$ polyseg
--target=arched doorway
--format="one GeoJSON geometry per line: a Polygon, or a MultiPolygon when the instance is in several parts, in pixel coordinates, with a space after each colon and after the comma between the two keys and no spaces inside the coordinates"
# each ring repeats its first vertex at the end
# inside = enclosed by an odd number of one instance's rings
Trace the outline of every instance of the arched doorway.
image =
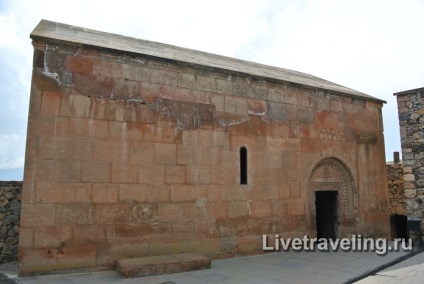
{"type": "Polygon", "coordinates": [[[356,206],[358,198],[357,198],[352,175],[347,167],[339,160],[335,158],[325,158],[318,163],[313,169],[308,179],[308,204],[310,215],[310,222],[312,234],[316,233],[317,237],[332,238],[330,239],[346,237],[352,234],[356,233],[356,221],[357,213],[356,206]]]}

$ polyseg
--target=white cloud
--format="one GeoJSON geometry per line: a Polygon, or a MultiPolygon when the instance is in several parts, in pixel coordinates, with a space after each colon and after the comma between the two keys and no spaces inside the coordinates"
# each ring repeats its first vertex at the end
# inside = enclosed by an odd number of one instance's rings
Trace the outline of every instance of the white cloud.
{"type": "Polygon", "coordinates": [[[25,144],[25,136],[13,133],[6,135],[0,135],[0,170],[9,169],[19,168],[23,168],[24,164],[25,144]]]}

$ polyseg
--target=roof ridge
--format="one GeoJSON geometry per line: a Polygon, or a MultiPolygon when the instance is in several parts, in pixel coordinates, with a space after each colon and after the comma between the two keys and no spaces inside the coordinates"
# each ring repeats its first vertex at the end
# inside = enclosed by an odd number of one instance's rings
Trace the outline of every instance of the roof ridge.
{"type": "Polygon", "coordinates": [[[385,101],[329,81],[310,74],[297,71],[240,59],[193,49],[126,36],[118,34],[104,32],[96,30],[49,21],[42,19],[29,36],[34,39],[41,38],[47,38],[55,41],[93,46],[125,52],[128,52],[177,61],[235,72],[247,74],[253,76],[298,84],[316,89],[338,93],[350,97],[376,101],[385,103],[385,101]]]}

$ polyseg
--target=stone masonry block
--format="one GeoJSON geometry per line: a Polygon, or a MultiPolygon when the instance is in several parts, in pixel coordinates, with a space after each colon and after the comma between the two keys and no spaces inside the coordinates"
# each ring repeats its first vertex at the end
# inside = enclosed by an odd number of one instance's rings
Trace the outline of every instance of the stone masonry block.
{"type": "Polygon", "coordinates": [[[62,248],[57,250],[56,263],[56,269],[77,269],[95,267],[96,265],[96,244],[86,244],[82,245],[75,245],[62,248]],[[66,257],[60,257],[64,255],[66,257]]]}
{"type": "Polygon", "coordinates": [[[38,116],[36,120],[34,121],[32,129],[33,129],[34,133],[34,134],[50,136],[57,135],[68,134],[69,124],[69,119],[67,118],[61,118],[50,116],[38,116]],[[60,119],[60,125],[57,125],[59,121],[60,119]]]}
{"type": "Polygon", "coordinates": [[[210,166],[204,165],[188,165],[187,164],[185,174],[186,172],[186,184],[209,184],[210,182],[210,166]]]}
{"type": "Polygon", "coordinates": [[[154,148],[154,162],[158,164],[176,164],[176,151],[177,145],[173,144],[157,143],[155,143],[154,148]]]}
{"type": "Polygon", "coordinates": [[[177,163],[180,164],[185,164],[185,165],[194,163],[194,149],[193,145],[183,145],[179,144],[178,146],[177,144],[177,163]]]}
{"type": "Polygon", "coordinates": [[[279,199],[277,200],[272,200],[271,207],[272,205],[272,215],[275,216],[283,216],[287,214],[287,202],[284,200],[279,199]]]}
{"type": "Polygon", "coordinates": [[[232,83],[230,80],[226,80],[216,79],[216,90],[218,93],[231,94],[232,92],[232,83]]]}
{"type": "Polygon", "coordinates": [[[225,108],[225,95],[215,93],[210,96],[210,104],[214,105],[215,107],[215,111],[220,112],[224,112],[225,108]]]}
{"type": "Polygon", "coordinates": [[[79,73],[87,74],[91,75],[93,72],[93,59],[91,58],[79,56],[68,56],[67,58],[66,67],[68,71],[79,73]]]}
{"type": "Polygon", "coordinates": [[[93,75],[99,75],[107,77],[111,77],[120,78],[122,75],[122,65],[121,63],[113,62],[102,60],[93,60],[94,64],[93,65],[93,75]]]}
{"type": "Polygon", "coordinates": [[[80,118],[69,118],[69,134],[73,136],[82,137],[93,137],[104,138],[108,136],[108,122],[106,121],[97,120],[80,118]]]}
{"type": "Polygon", "coordinates": [[[95,219],[94,217],[95,224],[120,224],[128,222],[128,218],[129,212],[127,204],[118,204],[97,204],[95,208],[95,219]]]}
{"type": "Polygon", "coordinates": [[[39,227],[54,226],[55,224],[56,208],[55,204],[21,204],[21,219],[20,223],[22,227],[39,227]]]}
{"type": "Polygon", "coordinates": [[[141,164],[140,166],[139,173],[139,177],[138,182],[140,183],[158,185],[164,184],[165,178],[165,166],[163,165],[151,164],[141,164]]]}
{"type": "Polygon", "coordinates": [[[73,147],[72,140],[67,137],[58,137],[44,136],[40,136],[38,142],[38,157],[42,159],[68,160],[71,160],[73,155],[72,156],[73,147]]]}
{"type": "Polygon", "coordinates": [[[225,112],[235,114],[247,115],[248,106],[246,98],[234,96],[226,95],[225,98],[225,112]]]}
{"type": "Polygon", "coordinates": [[[150,69],[150,83],[162,85],[175,86],[177,86],[177,72],[175,71],[168,70],[150,69]]]}
{"type": "Polygon", "coordinates": [[[319,111],[325,110],[329,110],[331,109],[330,105],[331,101],[329,98],[316,96],[311,96],[310,99],[310,107],[315,108],[319,111]]]}
{"type": "Polygon", "coordinates": [[[73,75],[73,89],[82,95],[93,97],[110,98],[113,90],[113,78],[97,75],[91,75],[91,76],[84,74],[79,74],[77,73],[73,75]]]}
{"type": "Polygon", "coordinates": [[[194,163],[201,165],[219,165],[220,163],[220,156],[221,158],[220,151],[216,147],[199,145],[200,146],[194,146],[193,151],[193,158],[194,163]]]}
{"type": "Polygon", "coordinates": [[[267,115],[269,118],[281,121],[287,119],[287,109],[286,104],[273,102],[267,102],[267,115]]]}
{"type": "Polygon", "coordinates": [[[44,272],[54,270],[56,267],[55,257],[57,250],[55,249],[53,250],[45,248],[36,249],[32,248],[19,248],[19,259],[20,263],[19,268],[19,275],[32,275],[37,272],[44,272]],[[38,261],[34,261],[35,258],[38,261]]]}
{"type": "Polygon", "coordinates": [[[171,200],[174,202],[189,201],[193,201],[195,197],[195,186],[193,185],[171,185],[171,200]]]}
{"type": "Polygon", "coordinates": [[[216,85],[215,78],[210,77],[206,77],[198,75],[197,78],[197,89],[200,90],[212,92],[215,92],[216,90],[216,85]]]}
{"type": "Polygon", "coordinates": [[[207,214],[208,218],[212,220],[223,220],[227,219],[228,215],[227,213],[228,211],[228,202],[208,202],[207,206],[206,204],[207,214]]]}
{"type": "Polygon", "coordinates": [[[54,92],[42,92],[41,101],[41,107],[40,114],[45,115],[59,115],[60,111],[60,106],[63,95],[62,93],[54,92]]]}
{"type": "Polygon", "coordinates": [[[170,184],[184,184],[186,180],[185,181],[186,174],[186,170],[185,166],[181,165],[166,165],[165,170],[165,183],[170,184]]]}
{"type": "Polygon", "coordinates": [[[120,99],[133,98],[138,98],[140,95],[140,89],[141,91],[140,82],[138,81],[131,80],[125,79],[116,79],[114,80],[113,91],[113,97],[116,98],[120,99]]]}
{"type": "Polygon", "coordinates": [[[153,125],[145,124],[142,125],[143,139],[145,141],[149,141],[160,142],[169,143],[173,141],[174,129],[165,125],[165,126],[161,127],[153,125]]]}
{"type": "Polygon", "coordinates": [[[228,202],[228,218],[234,218],[245,217],[250,215],[250,207],[248,201],[230,201],[232,202],[228,202]]]}
{"type": "Polygon", "coordinates": [[[266,115],[267,105],[266,107],[266,102],[262,100],[248,99],[248,113],[249,115],[264,116],[266,115]]]}
{"type": "Polygon", "coordinates": [[[301,107],[309,107],[310,105],[310,96],[305,94],[299,93],[296,94],[297,98],[297,105],[301,107]]]}
{"type": "Polygon", "coordinates": [[[88,160],[92,159],[92,154],[91,139],[89,138],[80,138],[76,137],[71,140],[72,144],[72,159],[81,161],[84,160],[88,160]]]}
{"type": "Polygon", "coordinates": [[[281,103],[285,103],[285,94],[283,90],[281,89],[272,88],[268,88],[268,100],[271,101],[281,103]]]}
{"type": "Polygon", "coordinates": [[[195,89],[197,88],[196,75],[192,74],[184,73],[178,73],[177,75],[178,87],[186,88],[191,89],[195,89]]]}
{"type": "Polygon", "coordinates": [[[236,184],[238,176],[237,171],[237,169],[233,167],[224,167],[212,166],[211,169],[211,184],[229,185],[233,185],[236,184]]]}
{"type": "Polygon", "coordinates": [[[129,160],[134,163],[138,163],[149,164],[153,163],[154,151],[154,144],[149,142],[131,142],[130,145],[129,160]]]}
{"type": "Polygon", "coordinates": [[[86,203],[90,202],[91,198],[91,185],[82,183],[66,183],[44,182],[37,182],[35,186],[36,190],[36,194],[35,201],[38,203],[54,204],[67,203],[86,203]]]}
{"type": "Polygon", "coordinates": [[[242,97],[246,97],[260,99],[264,99],[264,101],[267,97],[267,87],[254,83],[252,83],[249,79],[243,78],[238,78],[233,81],[232,91],[233,90],[234,95],[242,97]]]}
{"type": "Polygon", "coordinates": [[[212,145],[220,147],[222,149],[228,149],[230,146],[230,135],[228,132],[213,130],[200,130],[198,131],[199,135],[199,144],[202,145],[212,145]]]}
{"type": "Polygon", "coordinates": [[[111,163],[107,161],[87,161],[82,163],[82,167],[81,180],[83,182],[90,182],[99,183],[110,182],[111,178],[111,163]]]}
{"type": "Polygon", "coordinates": [[[304,202],[306,202],[302,199],[289,199],[287,202],[287,211],[288,215],[301,215],[305,214],[304,202]]]}
{"type": "Polygon", "coordinates": [[[306,107],[298,107],[298,112],[297,117],[298,115],[298,121],[301,123],[313,123],[314,121],[315,111],[314,113],[313,109],[306,107]]]}
{"type": "Polygon", "coordinates": [[[116,203],[118,200],[118,185],[116,184],[92,184],[91,197],[91,201],[94,203],[116,203]]]}
{"type": "Polygon", "coordinates": [[[194,204],[190,202],[191,203],[179,203],[181,204],[180,211],[180,223],[182,222],[186,222],[190,223],[202,220],[205,216],[205,208],[204,208],[198,203],[197,202],[194,204]]]}
{"type": "Polygon", "coordinates": [[[105,227],[101,225],[83,225],[79,226],[74,226],[72,232],[72,237],[74,245],[95,244],[103,243],[106,237],[105,231],[105,227]]]}
{"type": "Polygon", "coordinates": [[[164,222],[178,222],[179,220],[180,210],[181,204],[173,203],[160,203],[162,204],[158,204],[158,217],[159,221],[164,222]]]}
{"type": "Polygon", "coordinates": [[[69,95],[63,96],[62,99],[60,109],[60,115],[63,116],[77,117],[80,118],[89,117],[92,101],[88,96],[84,96],[76,94],[71,94],[69,95]]]}
{"type": "Polygon", "coordinates": [[[116,141],[112,141],[97,139],[93,139],[92,142],[93,159],[100,161],[124,161],[128,160],[128,156],[129,144],[128,142],[116,141]]]}
{"type": "Polygon", "coordinates": [[[36,164],[35,169],[35,181],[43,182],[80,182],[81,167],[81,163],[76,161],[70,161],[48,160],[41,160],[36,164]]]}
{"type": "Polygon", "coordinates": [[[33,248],[34,230],[34,228],[26,228],[21,226],[19,229],[19,247],[20,249],[25,248],[23,249],[29,248],[33,248]]]}
{"type": "Polygon", "coordinates": [[[120,185],[119,186],[119,201],[122,202],[154,202],[155,200],[155,196],[156,192],[155,187],[154,185],[142,184],[122,184],[120,185]]]}
{"type": "Polygon", "coordinates": [[[342,102],[341,100],[335,99],[331,99],[330,104],[330,110],[336,112],[341,112],[343,111],[342,102]]]}
{"type": "Polygon", "coordinates": [[[43,248],[60,247],[65,244],[70,245],[72,241],[72,228],[68,226],[59,226],[55,227],[36,227],[34,230],[34,248],[43,248]]]}
{"type": "Polygon", "coordinates": [[[121,133],[121,139],[129,140],[133,141],[137,141],[137,142],[142,140],[143,133],[142,132],[141,124],[139,123],[124,122],[121,128],[122,130],[123,128],[124,133],[121,133]]]}
{"type": "Polygon", "coordinates": [[[113,162],[112,165],[112,170],[111,179],[112,183],[122,183],[120,184],[129,183],[137,183],[138,177],[138,164],[135,164],[127,162],[113,162]]]}
{"type": "Polygon", "coordinates": [[[271,202],[253,202],[250,204],[251,212],[251,216],[254,217],[266,217],[271,216],[272,212],[271,202]]]}
{"type": "Polygon", "coordinates": [[[127,64],[123,64],[122,67],[122,77],[126,79],[134,80],[135,81],[148,82],[150,77],[150,69],[148,68],[143,67],[134,65],[127,64]]]}
{"type": "Polygon", "coordinates": [[[95,208],[93,205],[71,204],[56,204],[56,213],[52,215],[56,217],[55,222],[56,226],[64,226],[83,225],[94,224],[95,220],[95,208]]]}

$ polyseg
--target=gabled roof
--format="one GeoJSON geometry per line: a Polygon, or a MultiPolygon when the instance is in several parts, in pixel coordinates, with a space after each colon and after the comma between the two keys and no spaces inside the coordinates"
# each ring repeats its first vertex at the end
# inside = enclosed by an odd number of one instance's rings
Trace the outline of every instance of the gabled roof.
{"type": "Polygon", "coordinates": [[[130,37],[88,29],[45,20],[41,20],[29,37],[33,39],[38,39],[75,45],[97,47],[117,51],[143,55],[177,61],[200,66],[210,67],[226,71],[242,73],[261,78],[294,83],[318,89],[332,91],[350,97],[381,102],[385,101],[311,75],[291,70],[269,66],[248,61],[228,57],[166,44],[143,40],[130,37]]]}

